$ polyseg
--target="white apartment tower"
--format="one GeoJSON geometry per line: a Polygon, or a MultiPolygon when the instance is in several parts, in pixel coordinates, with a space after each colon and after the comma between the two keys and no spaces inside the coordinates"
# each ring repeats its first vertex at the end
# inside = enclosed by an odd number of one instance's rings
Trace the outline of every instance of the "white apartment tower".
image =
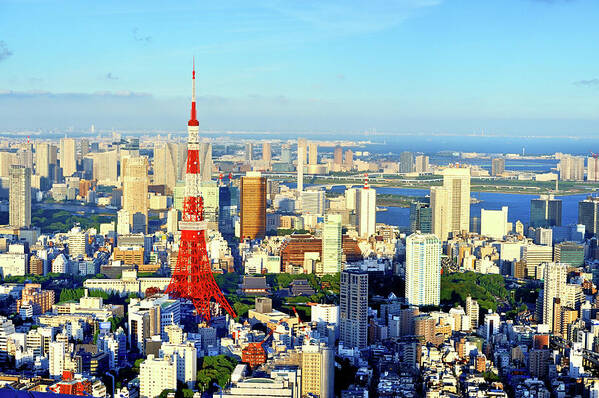
{"type": "Polygon", "coordinates": [[[341,215],[334,214],[327,215],[323,226],[322,239],[322,252],[323,274],[334,274],[341,271],[342,257],[342,234],[341,215]]]}
{"type": "Polygon", "coordinates": [[[9,222],[12,227],[23,228],[28,228],[31,223],[31,170],[23,166],[15,165],[11,165],[9,175],[9,222]]]}
{"type": "Polygon", "coordinates": [[[369,187],[368,182],[368,178],[366,175],[365,183],[363,189],[358,190],[356,197],[356,207],[358,227],[358,232],[361,238],[367,238],[376,233],[376,190],[369,187]]]}
{"type": "Polygon", "coordinates": [[[440,302],[441,257],[441,241],[433,234],[426,234],[416,233],[406,237],[405,295],[406,299],[409,305],[425,306],[432,305],[437,306],[440,302]]]}

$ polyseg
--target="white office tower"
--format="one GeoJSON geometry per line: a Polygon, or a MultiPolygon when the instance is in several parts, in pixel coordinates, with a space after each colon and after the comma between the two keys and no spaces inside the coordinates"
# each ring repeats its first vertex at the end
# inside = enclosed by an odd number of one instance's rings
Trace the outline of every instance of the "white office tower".
{"type": "Polygon", "coordinates": [[[28,228],[31,224],[31,170],[23,166],[15,165],[11,165],[9,172],[9,222],[12,227],[21,228],[28,228]]]}
{"type": "Polygon", "coordinates": [[[341,272],[340,281],[340,341],[345,348],[360,350],[366,348],[367,344],[368,308],[368,272],[357,270],[351,270],[345,270],[341,272]]]}
{"type": "Polygon", "coordinates": [[[552,262],[545,265],[543,276],[544,285],[543,286],[543,324],[549,325],[549,330],[554,330],[554,299],[558,298],[562,299],[566,295],[567,273],[567,264],[555,263],[552,262]]]}
{"type": "Polygon", "coordinates": [[[46,178],[50,177],[50,144],[46,143],[37,143],[35,151],[35,166],[36,174],[42,177],[46,178]]]}
{"type": "Polygon", "coordinates": [[[195,345],[191,342],[178,344],[166,343],[161,344],[160,355],[162,357],[170,356],[175,364],[177,369],[177,379],[181,382],[187,384],[188,388],[192,388],[196,381],[197,363],[197,351],[195,345]]]}
{"type": "Polygon", "coordinates": [[[478,328],[479,320],[479,310],[480,308],[477,300],[472,299],[469,295],[466,299],[466,314],[469,318],[471,323],[470,326],[472,330],[476,330],[478,328]]]}
{"type": "Polygon", "coordinates": [[[64,138],[60,140],[60,149],[59,153],[60,165],[63,171],[63,176],[66,177],[71,176],[76,173],[77,169],[76,156],[76,143],[75,139],[69,138],[64,138]]]}
{"type": "Polygon", "coordinates": [[[358,228],[359,237],[368,238],[376,233],[376,190],[369,187],[368,178],[366,175],[364,187],[357,192],[356,199],[356,205],[358,228]]]}
{"type": "Polygon", "coordinates": [[[156,358],[151,354],[140,364],[140,373],[139,377],[140,383],[140,398],[154,398],[159,396],[163,390],[168,389],[177,390],[177,366],[170,356],[162,358],[156,358]]]}
{"type": "Polygon", "coordinates": [[[55,378],[61,378],[65,363],[65,358],[66,348],[64,342],[59,342],[55,341],[49,343],[49,371],[50,377],[55,378]]]}
{"type": "Polygon", "coordinates": [[[433,234],[426,234],[416,233],[406,237],[405,287],[405,296],[408,304],[418,306],[439,305],[440,299],[441,259],[441,241],[433,234]]]}
{"type": "Polygon", "coordinates": [[[297,191],[302,193],[303,189],[303,180],[304,166],[306,162],[306,151],[307,143],[306,139],[298,139],[297,148],[297,191]]]}
{"type": "Polygon", "coordinates": [[[117,212],[117,234],[120,235],[125,235],[130,233],[131,231],[130,216],[128,211],[123,209],[122,209],[117,212]]]}
{"type": "Polygon", "coordinates": [[[325,191],[301,191],[300,196],[302,209],[302,213],[305,214],[322,215],[325,210],[325,191]]]}
{"type": "Polygon", "coordinates": [[[333,348],[325,346],[324,344],[307,344],[302,346],[302,396],[310,396],[322,398],[334,398],[334,370],[335,364],[333,348]]]}
{"type": "Polygon", "coordinates": [[[172,208],[168,210],[167,215],[167,233],[171,234],[175,234],[178,230],[178,210],[174,208],[172,208]]]}
{"type": "Polygon", "coordinates": [[[508,220],[508,206],[503,206],[501,210],[491,210],[481,209],[481,215],[480,219],[481,225],[481,236],[490,237],[496,239],[501,239],[508,234],[510,227],[508,220]]]}
{"type": "Polygon", "coordinates": [[[80,227],[75,227],[70,230],[68,237],[68,244],[69,254],[71,258],[75,258],[81,256],[86,257],[89,244],[88,239],[88,235],[87,231],[83,231],[80,227]]]}
{"type": "Polygon", "coordinates": [[[346,209],[350,211],[355,211],[356,209],[357,198],[358,192],[361,190],[358,188],[349,188],[345,190],[346,209]]]}
{"type": "Polygon", "coordinates": [[[485,333],[485,337],[487,342],[491,341],[493,335],[499,333],[501,322],[500,315],[489,310],[489,311],[484,317],[485,333]]]}
{"type": "Polygon", "coordinates": [[[334,274],[341,271],[342,257],[342,224],[341,215],[337,214],[330,214],[326,216],[322,231],[322,274],[334,274]]]}
{"type": "Polygon", "coordinates": [[[455,234],[459,233],[463,231],[468,232],[470,225],[470,169],[466,167],[450,167],[442,170],[443,180],[443,187],[431,187],[431,199],[433,231],[442,241],[447,240],[450,233],[455,234]]]}
{"type": "Polygon", "coordinates": [[[116,149],[111,151],[90,153],[85,156],[84,161],[92,161],[92,176],[101,185],[118,185],[118,169],[119,153],[116,149]]]}

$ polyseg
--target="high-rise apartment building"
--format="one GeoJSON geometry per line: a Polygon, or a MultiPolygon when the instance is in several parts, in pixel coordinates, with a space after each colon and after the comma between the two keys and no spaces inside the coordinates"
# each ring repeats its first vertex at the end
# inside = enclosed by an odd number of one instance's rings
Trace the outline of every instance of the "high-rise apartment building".
{"type": "Polygon", "coordinates": [[[337,145],[334,149],[333,162],[336,165],[340,166],[343,162],[343,151],[342,147],[337,145]]]}
{"type": "Polygon", "coordinates": [[[418,173],[425,173],[429,171],[429,156],[423,155],[417,155],[415,158],[415,167],[414,171],[418,173]]]}
{"type": "Polygon", "coordinates": [[[553,226],[561,226],[562,220],[562,199],[555,199],[553,195],[540,195],[540,198],[531,200],[530,209],[530,227],[534,228],[541,227],[545,228],[553,226]]]}
{"type": "Polygon", "coordinates": [[[564,181],[584,181],[584,157],[579,157],[567,155],[564,155],[560,160],[558,167],[560,174],[560,179],[564,181]]]}
{"type": "Polygon", "coordinates": [[[578,224],[581,224],[585,225],[585,232],[588,237],[595,236],[599,233],[599,197],[594,197],[590,196],[585,200],[580,201],[578,205],[578,224]]]}
{"type": "Polygon", "coordinates": [[[302,347],[302,369],[302,395],[307,397],[311,396],[323,398],[334,398],[334,372],[335,364],[333,348],[327,347],[323,344],[307,344],[302,347]]]}
{"type": "Polygon", "coordinates": [[[431,199],[432,215],[433,233],[438,236],[441,240],[447,240],[450,233],[455,234],[463,231],[468,232],[470,225],[470,169],[466,167],[452,167],[442,170],[443,180],[443,187],[431,187],[431,199]]]}
{"type": "Polygon", "coordinates": [[[9,222],[11,226],[18,228],[28,228],[31,224],[31,170],[22,166],[16,165],[12,165],[10,169],[9,182],[9,222]]]}
{"type": "Polygon", "coordinates": [[[245,161],[249,163],[253,161],[253,143],[249,142],[248,141],[245,145],[245,161]]]}
{"type": "Polygon", "coordinates": [[[501,176],[505,171],[505,159],[503,158],[493,158],[492,160],[491,175],[494,176],[501,176]]]}
{"type": "Polygon", "coordinates": [[[271,161],[271,143],[269,142],[264,142],[262,145],[262,160],[265,164],[266,165],[270,165],[271,161]]]}
{"type": "Polygon", "coordinates": [[[36,143],[35,158],[35,166],[36,174],[42,177],[50,178],[50,149],[51,145],[47,143],[36,143]]]}
{"type": "Polygon", "coordinates": [[[149,180],[148,171],[148,159],[145,157],[135,157],[131,158],[127,158],[125,169],[125,175],[123,181],[123,204],[122,208],[128,212],[130,218],[131,232],[136,233],[140,232],[147,233],[148,210],[149,206],[148,191],[149,180]],[[142,226],[140,222],[144,222],[142,226]]]}
{"type": "Polygon", "coordinates": [[[344,168],[346,171],[350,171],[353,170],[353,151],[350,149],[349,149],[345,151],[344,160],[344,168]]]}
{"type": "Polygon", "coordinates": [[[0,177],[9,177],[10,167],[13,165],[18,165],[17,157],[15,153],[4,151],[0,151],[0,177]]]}
{"type": "Polygon", "coordinates": [[[426,306],[431,305],[438,306],[440,302],[441,254],[442,247],[441,242],[437,236],[430,234],[414,233],[406,238],[405,286],[405,295],[407,303],[411,305],[422,306],[426,306]]]}
{"type": "Polygon", "coordinates": [[[543,323],[549,326],[550,329],[553,330],[554,322],[554,299],[562,297],[566,294],[567,274],[567,265],[564,264],[551,262],[551,263],[546,264],[543,274],[543,323]]]}
{"type": "Polygon", "coordinates": [[[63,171],[63,177],[71,176],[76,173],[77,169],[77,156],[76,143],[75,139],[69,138],[64,138],[60,140],[60,148],[59,152],[60,160],[60,165],[63,171]]]}
{"type": "Polygon", "coordinates": [[[368,310],[368,272],[357,270],[345,270],[341,272],[340,281],[340,340],[344,347],[348,348],[361,349],[366,348],[367,344],[368,310]]]}
{"type": "Polygon", "coordinates": [[[261,176],[260,172],[248,172],[245,176],[241,178],[240,191],[241,213],[240,228],[240,235],[241,239],[264,239],[266,232],[266,178],[261,176]]]}
{"type": "Polygon", "coordinates": [[[410,173],[414,171],[414,153],[405,151],[400,154],[400,162],[399,169],[400,173],[410,173]]]}
{"type": "Polygon", "coordinates": [[[341,271],[342,257],[343,253],[342,248],[342,222],[341,215],[335,214],[330,214],[325,217],[325,221],[323,225],[322,236],[322,262],[323,274],[334,274],[341,271]]]}
{"type": "Polygon", "coordinates": [[[311,141],[309,144],[309,155],[308,164],[313,165],[319,164],[318,163],[318,143],[316,142],[311,141]]]}
{"type": "Polygon", "coordinates": [[[298,138],[297,145],[297,191],[299,192],[303,191],[303,183],[304,165],[306,164],[307,144],[306,139],[298,138]]]}
{"type": "Polygon", "coordinates": [[[599,157],[596,156],[592,156],[587,158],[587,181],[592,181],[596,182],[599,181],[599,157]]]}
{"type": "Polygon", "coordinates": [[[358,227],[358,232],[361,238],[368,238],[376,233],[376,190],[369,187],[367,179],[364,186],[364,187],[356,191],[356,212],[358,227]]]}

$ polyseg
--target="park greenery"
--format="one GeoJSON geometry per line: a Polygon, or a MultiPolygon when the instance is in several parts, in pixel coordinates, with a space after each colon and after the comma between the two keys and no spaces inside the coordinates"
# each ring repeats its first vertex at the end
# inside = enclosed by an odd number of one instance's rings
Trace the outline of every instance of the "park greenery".
{"type": "Polygon", "coordinates": [[[40,228],[42,232],[59,232],[64,233],[69,231],[75,224],[79,224],[82,229],[97,228],[98,230],[101,223],[108,223],[114,221],[114,215],[104,214],[79,214],[63,210],[47,209],[34,207],[31,214],[32,224],[40,228]]]}
{"type": "Polygon", "coordinates": [[[503,276],[496,274],[480,274],[472,272],[465,272],[463,273],[450,273],[442,275],[441,280],[441,304],[452,306],[460,305],[465,307],[466,299],[469,296],[477,300],[481,310],[485,311],[490,310],[497,311],[498,302],[508,300],[508,292],[506,288],[503,276]]]}
{"type": "Polygon", "coordinates": [[[214,391],[215,387],[214,384],[224,387],[230,380],[233,371],[238,362],[238,361],[233,358],[223,355],[217,355],[219,356],[205,357],[200,359],[201,363],[198,367],[197,376],[197,380],[198,388],[202,391],[214,391]]]}

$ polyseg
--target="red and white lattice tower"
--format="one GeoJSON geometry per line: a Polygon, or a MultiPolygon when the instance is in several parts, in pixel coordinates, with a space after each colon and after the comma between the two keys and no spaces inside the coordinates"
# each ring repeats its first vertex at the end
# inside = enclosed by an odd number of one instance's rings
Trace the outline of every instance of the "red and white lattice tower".
{"type": "Polygon", "coordinates": [[[236,317],[235,312],[228,302],[214,279],[206,247],[205,233],[207,226],[203,212],[203,201],[199,189],[201,179],[199,159],[199,123],[196,117],[195,84],[195,64],[192,74],[192,96],[191,117],[188,123],[188,151],[185,181],[185,199],[184,197],[182,220],[178,223],[181,234],[177,263],[166,291],[170,295],[177,298],[188,299],[193,303],[198,315],[207,322],[211,321],[212,309],[218,307],[222,308],[228,312],[231,317],[236,317]]]}

